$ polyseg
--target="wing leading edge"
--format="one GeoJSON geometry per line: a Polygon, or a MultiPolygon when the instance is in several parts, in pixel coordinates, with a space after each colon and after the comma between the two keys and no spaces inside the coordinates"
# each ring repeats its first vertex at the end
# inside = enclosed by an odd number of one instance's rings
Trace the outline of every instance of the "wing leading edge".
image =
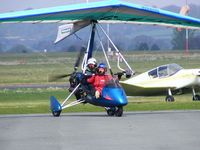
{"type": "Polygon", "coordinates": [[[130,84],[128,84],[122,81],[120,81],[120,85],[122,85],[122,86],[125,91],[128,97],[129,96],[145,96],[158,95],[162,93],[162,94],[166,94],[166,91],[169,87],[170,89],[174,89],[177,88],[172,86],[170,87],[166,86],[154,87],[146,87],[130,84]]]}
{"type": "Polygon", "coordinates": [[[87,3],[79,4],[64,6],[48,8],[29,10],[7,13],[0,14],[0,23],[38,23],[61,22],[59,23],[67,22],[71,22],[79,20],[96,20],[100,22],[107,23],[127,23],[144,24],[159,25],[161,26],[178,27],[194,29],[200,29],[200,20],[195,18],[190,17],[171,12],[149,7],[142,6],[122,1],[114,0],[109,1],[104,1],[87,3]]]}

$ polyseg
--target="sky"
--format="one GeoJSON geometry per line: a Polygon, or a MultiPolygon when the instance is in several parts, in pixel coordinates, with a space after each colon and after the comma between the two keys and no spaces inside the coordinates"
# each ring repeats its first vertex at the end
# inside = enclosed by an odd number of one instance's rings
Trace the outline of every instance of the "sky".
{"type": "MultiPolygon", "coordinates": [[[[65,5],[76,3],[91,1],[100,1],[98,0],[1,0],[0,11],[0,13],[8,12],[13,11],[17,11],[24,10],[28,8],[32,8],[34,9],[50,7],[65,5]]],[[[138,4],[149,6],[153,6],[159,8],[166,6],[171,5],[183,6],[186,2],[186,0],[126,0],[133,3],[138,4]]],[[[200,5],[200,0],[187,0],[188,2],[188,4],[195,4],[200,5]]]]}

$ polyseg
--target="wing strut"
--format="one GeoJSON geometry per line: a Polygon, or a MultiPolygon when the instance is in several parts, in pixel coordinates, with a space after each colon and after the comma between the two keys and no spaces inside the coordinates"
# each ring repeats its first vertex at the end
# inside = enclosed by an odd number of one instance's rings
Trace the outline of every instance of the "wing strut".
{"type": "MultiPolygon", "coordinates": [[[[123,56],[120,52],[118,48],[117,48],[113,42],[107,34],[100,24],[98,24],[98,25],[107,38],[113,46],[117,52],[124,62],[128,68],[131,74],[131,75],[135,74],[135,70],[134,72],[132,69],[123,56]]],[[[119,69],[121,70],[120,67],[119,69]]]]}
{"type": "Polygon", "coordinates": [[[82,66],[83,74],[85,72],[87,64],[88,59],[92,57],[92,55],[94,44],[94,40],[96,27],[96,23],[94,22],[92,22],[91,27],[92,25],[91,29],[92,27],[90,37],[88,43],[87,49],[83,60],[82,66]]]}
{"type": "Polygon", "coordinates": [[[101,46],[106,60],[108,67],[112,76],[114,76],[109,62],[108,58],[106,54],[105,49],[103,45],[102,39],[101,39],[99,34],[97,29],[97,33],[99,40],[101,46]]]}

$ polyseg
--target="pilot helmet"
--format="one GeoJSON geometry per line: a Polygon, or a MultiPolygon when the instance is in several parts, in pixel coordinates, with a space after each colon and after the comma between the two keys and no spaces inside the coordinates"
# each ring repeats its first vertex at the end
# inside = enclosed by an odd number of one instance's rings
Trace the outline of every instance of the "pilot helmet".
{"type": "Polygon", "coordinates": [[[92,58],[88,59],[87,65],[92,64],[96,66],[97,64],[97,62],[95,58],[92,58]]]}

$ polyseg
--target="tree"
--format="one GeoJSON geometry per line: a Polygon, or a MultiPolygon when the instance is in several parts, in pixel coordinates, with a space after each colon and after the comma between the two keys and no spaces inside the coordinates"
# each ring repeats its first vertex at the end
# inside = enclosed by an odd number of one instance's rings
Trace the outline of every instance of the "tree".
{"type": "Polygon", "coordinates": [[[190,49],[194,49],[199,50],[200,48],[200,35],[195,36],[189,43],[190,47],[190,49]]]}
{"type": "Polygon", "coordinates": [[[26,53],[33,52],[33,50],[23,45],[19,44],[15,46],[8,50],[9,53],[26,53]]]}
{"type": "Polygon", "coordinates": [[[1,42],[0,45],[0,53],[3,53],[5,50],[5,44],[4,46],[1,42]]]}
{"type": "Polygon", "coordinates": [[[145,42],[141,42],[140,44],[139,42],[137,46],[136,44],[136,50],[144,51],[145,50],[149,50],[149,47],[147,43],[145,42]]]}
{"type": "Polygon", "coordinates": [[[154,43],[151,47],[151,50],[160,50],[159,46],[158,45],[154,43]]]}
{"type": "MultiPolygon", "coordinates": [[[[185,50],[186,48],[186,43],[185,45],[186,41],[186,30],[184,29],[183,28],[181,32],[180,32],[176,29],[174,29],[173,32],[173,37],[171,42],[172,44],[172,49],[177,50],[185,50]]],[[[196,32],[192,30],[188,30],[189,36],[188,35],[189,39],[189,41],[190,43],[193,38],[194,40],[194,32],[196,32]]],[[[189,47],[190,49],[190,44],[189,47]]]]}

